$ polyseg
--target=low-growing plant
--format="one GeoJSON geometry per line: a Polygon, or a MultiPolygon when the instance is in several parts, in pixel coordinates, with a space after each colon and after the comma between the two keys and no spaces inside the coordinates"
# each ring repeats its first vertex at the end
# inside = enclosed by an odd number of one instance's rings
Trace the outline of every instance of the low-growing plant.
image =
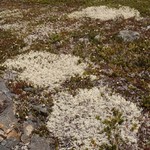
{"type": "Polygon", "coordinates": [[[120,144],[123,144],[123,140],[120,135],[121,131],[120,129],[120,125],[124,122],[124,119],[121,112],[118,109],[114,108],[112,110],[113,116],[110,117],[104,120],[103,123],[105,126],[103,131],[106,135],[108,139],[109,143],[110,144],[107,144],[105,143],[100,146],[100,150],[118,150],[121,148],[118,148],[122,145],[120,144]]]}

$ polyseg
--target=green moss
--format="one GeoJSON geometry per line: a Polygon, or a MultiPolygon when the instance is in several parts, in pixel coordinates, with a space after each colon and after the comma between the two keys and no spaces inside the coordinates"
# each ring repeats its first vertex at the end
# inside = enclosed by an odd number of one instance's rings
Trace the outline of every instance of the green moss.
{"type": "Polygon", "coordinates": [[[63,89],[65,89],[71,93],[73,95],[75,95],[77,91],[77,89],[89,89],[93,87],[94,87],[94,82],[92,81],[91,80],[89,76],[82,77],[78,75],[75,76],[70,78],[70,80],[66,80],[62,85],[63,89]]]}
{"type": "Polygon", "coordinates": [[[132,126],[131,131],[133,131],[137,129],[137,124],[135,122],[132,126]]]}
{"type": "Polygon", "coordinates": [[[100,150],[118,150],[117,146],[115,145],[102,144],[99,149],[100,150]]]}
{"type": "Polygon", "coordinates": [[[24,46],[24,42],[13,35],[11,31],[5,31],[1,29],[0,30],[0,46],[1,44],[0,49],[0,63],[4,62],[5,60],[14,56],[15,56],[20,53],[20,49],[24,46]]]}
{"type": "Polygon", "coordinates": [[[42,125],[38,127],[39,128],[34,129],[33,134],[37,134],[42,137],[48,137],[50,133],[46,126],[47,125],[42,125]]]}
{"type": "Polygon", "coordinates": [[[121,133],[119,126],[120,125],[124,122],[124,120],[121,112],[115,108],[112,109],[113,116],[108,118],[109,119],[105,119],[103,122],[103,123],[105,126],[105,127],[103,131],[106,135],[108,139],[109,143],[110,144],[103,144],[100,146],[100,150],[118,150],[120,146],[120,145],[124,143],[121,137],[120,136],[120,131],[121,133]]]}
{"type": "Polygon", "coordinates": [[[145,108],[150,111],[150,96],[145,96],[142,101],[141,104],[142,107],[145,108]]]}

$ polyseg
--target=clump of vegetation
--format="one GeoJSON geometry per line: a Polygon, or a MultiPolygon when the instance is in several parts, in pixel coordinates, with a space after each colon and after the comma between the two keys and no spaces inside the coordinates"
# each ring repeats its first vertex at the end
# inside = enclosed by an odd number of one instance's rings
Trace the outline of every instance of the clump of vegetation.
{"type": "Polygon", "coordinates": [[[120,135],[121,131],[119,127],[124,121],[124,119],[121,112],[115,108],[113,109],[112,110],[113,116],[109,118],[104,120],[103,123],[104,125],[105,123],[105,127],[103,131],[106,135],[108,139],[109,143],[109,146],[108,144],[104,144],[100,146],[100,150],[119,150],[120,148],[118,147],[122,146],[120,145],[124,143],[123,140],[120,135]]]}
{"type": "Polygon", "coordinates": [[[20,81],[16,82],[10,82],[10,84],[8,85],[12,93],[16,94],[17,95],[14,99],[16,111],[16,115],[18,119],[20,119],[21,122],[27,120],[28,118],[32,118],[32,120],[38,122],[38,123],[45,122],[48,115],[51,113],[53,104],[53,100],[51,96],[51,93],[47,92],[44,92],[43,89],[34,88],[31,84],[27,84],[27,83],[23,81],[20,81]],[[45,108],[43,111],[43,107],[45,108]],[[35,95],[36,93],[36,97],[35,95]]]}
{"type": "MultiPolygon", "coordinates": [[[[89,41],[89,44],[85,43],[78,42],[76,38],[76,45],[73,51],[73,54],[79,56],[84,59],[90,58],[89,59],[98,67],[91,69],[91,67],[89,67],[88,72],[89,73],[99,76],[104,73],[104,75],[114,80],[121,78],[125,80],[127,81],[125,82],[136,87],[133,89],[139,89],[137,90],[142,92],[137,92],[135,93],[141,95],[147,95],[149,91],[149,75],[150,69],[149,53],[148,51],[150,48],[149,32],[147,32],[147,35],[135,41],[126,43],[121,40],[117,38],[115,38],[118,31],[112,32],[111,29],[105,31],[99,31],[100,35],[100,39],[91,38],[87,35],[90,34],[90,31],[93,30],[95,25],[88,25],[87,29],[85,33],[86,37],[88,37],[89,41]],[[111,73],[107,73],[104,70],[109,70],[107,69],[111,70],[111,73]],[[111,37],[107,37],[107,33],[108,31],[108,35],[111,37]],[[100,71],[101,68],[103,71],[100,71]]],[[[121,93],[126,95],[125,90],[121,93]]],[[[131,22],[134,20],[130,20],[131,22]]],[[[117,90],[116,85],[115,88],[117,90]]],[[[111,28],[114,26],[110,27],[111,28]]]]}
{"type": "Polygon", "coordinates": [[[94,87],[95,83],[93,80],[92,82],[90,76],[80,77],[82,76],[77,75],[72,77],[69,79],[71,80],[67,80],[62,84],[63,90],[64,88],[68,91],[73,95],[76,95],[77,89],[89,89],[93,87],[94,87]]]}
{"type": "Polygon", "coordinates": [[[145,96],[142,101],[141,104],[142,107],[145,108],[150,111],[150,96],[148,95],[149,96],[145,96]]]}
{"type": "Polygon", "coordinates": [[[5,31],[1,29],[0,30],[0,73],[1,75],[6,68],[1,64],[5,61],[5,60],[14,57],[12,56],[16,56],[16,55],[21,53],[20,50],[24,45],[25,45],[23,41],[14,36],[11,32],[12,31],[5,31]]]}
{"type": "Polygon", "coordinates": [[[55,150],[59,150],[59,139],[56,137],[52,136],[52,133],[50,133],[46,125],[44,124],[42,125],[41,125],[35,129],[34,128],[33,134],[36,134],[40,136],[41,137],[50,138],[48,137],[53,137],[53,138],[54,144],[53,142],[55,149],[55,150]]]}
{"type": "Polygon", "coordinates": [[[39,128],[34,129],[33,134],[37,134],[42,137],[48,137],[49,135],[49,131],[46,126],[47,125],[42,125],[38,127],[39,128]]]}

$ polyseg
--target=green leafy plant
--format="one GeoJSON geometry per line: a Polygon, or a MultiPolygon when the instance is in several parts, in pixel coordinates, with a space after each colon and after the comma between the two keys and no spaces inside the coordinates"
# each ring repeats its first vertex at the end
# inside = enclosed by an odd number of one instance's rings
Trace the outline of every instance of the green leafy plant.
{"type": "Polygon", "coordinates": [[[103,123],[105,126],[103,131],[106,135],[108,139],[109,143],[110,144],[104,144],[100,146],[100,150],[119,150],[120,145],[124,142],[123,141],[120,135],[121,130],[120,130],[119,126],[120,128],[120,126],[124,121],[123,117],[121,112],[115,108],[112,109],[113,116],[108,118],[109,119],[105,119],[103,122],[103,123]]]}

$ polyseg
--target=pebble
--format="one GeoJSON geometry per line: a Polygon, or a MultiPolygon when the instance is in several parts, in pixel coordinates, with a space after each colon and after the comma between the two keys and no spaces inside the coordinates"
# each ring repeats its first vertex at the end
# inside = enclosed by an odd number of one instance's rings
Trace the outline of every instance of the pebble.
{"type": "Polygon", "coordinates": [[[1,128],[0,130],[0,135],[4,136],[5,133],[4,132],[1,128]]]}
{"type": "Polygon", "coordinates": [[[39,112],[47,115],[48,113],[48,112],[47,108],[42,106],[43,105],[34,106],[33,104],[32,108],[33,106],[33,109],[39,112]]]}
{"type": "Polygon", "coordinates": [[[2,146],[5,146],[7,142],[6,140],[3,140],[1,143],[2,146]]]}
{"type": "Polygon", "coordinates": [[[93,38],[96,40],[100,40],[101,36],[99,35],[97,35],[93,38]]]}
{"type": "Polygon", "coordinates": [[[146,29],[149,30],[150,30],[150,24],[149,27],[148,25],[146,29]]]}
{"type": "Polygon", "coordinates": [[[7,107],[6,102],[5,98],[6,100],[6,97],[2,94],[0,92],[0,113],[2,113],[5,109],[7,107]]]}
{"type": "Polygon", "coordinates": [[[39,135],[35,135],[33,136],[32,136],[30,145],[29,146],[30,149],[33,150],[43,150],[44,147],[44,150],[51,150],[50,146],[49,145],[49,141],[42,137],[37,136],[39,135]]]}
{"type": "MultiPolygon", "coordinates": [[[[25,144],[25,146],[23,146],[22,145],[21,150],[28,150],[28,148],[25,144]]],[[[38,150],[38,149],[37,148],[37,150],[38,150]]]]}
{"type": "Polygon", "coordinates": [[[34,88],[28,87],[29,88],[24,88],[24,91],[29,92],[33,92],[34,90],[34,88]]]}
{"type": "Polygon", "coordinates": [[[27,125],[24,129],[24,133],[28,136],[30,136],[32,132],[34,129],[34,127],[33,126],[29,124],[30,125],[27,125]]]}
{"type": "Polygon", "coordinates": [[[0,129],[4,129],[4,125],[0,123],[0,129]]]}
{"type": "Polygon", "coordinates": [[[21,139],[22,142],[26,144],[30,142],[30,137],[25,134],[22,134],[21,139]]]}
{"type": "Polygon", "coordinates": [[[7,139],[6,142],[5,146],[11,149],[17,145],[18,145],[20,141],[16,139],[7,139]]]}
{"type": "Polygon", "coordinates": [[[7,139],[20,139],[20,134],[14,130],[13,130],[9,132],[7,136],[7,139]]]}
{"type": "Polygon", "coordinates": [[[0,144],[0,150],[11,150],[9,148],[5,147],[5,146],[0,144]]]}
{"type": "Polygon", "coordinates": [[[121,30],[119,33],[118,37],[122,38],[124,42],[130,42],[140,38],[140,34],[138,32],[129,30],[121,30]]]}

